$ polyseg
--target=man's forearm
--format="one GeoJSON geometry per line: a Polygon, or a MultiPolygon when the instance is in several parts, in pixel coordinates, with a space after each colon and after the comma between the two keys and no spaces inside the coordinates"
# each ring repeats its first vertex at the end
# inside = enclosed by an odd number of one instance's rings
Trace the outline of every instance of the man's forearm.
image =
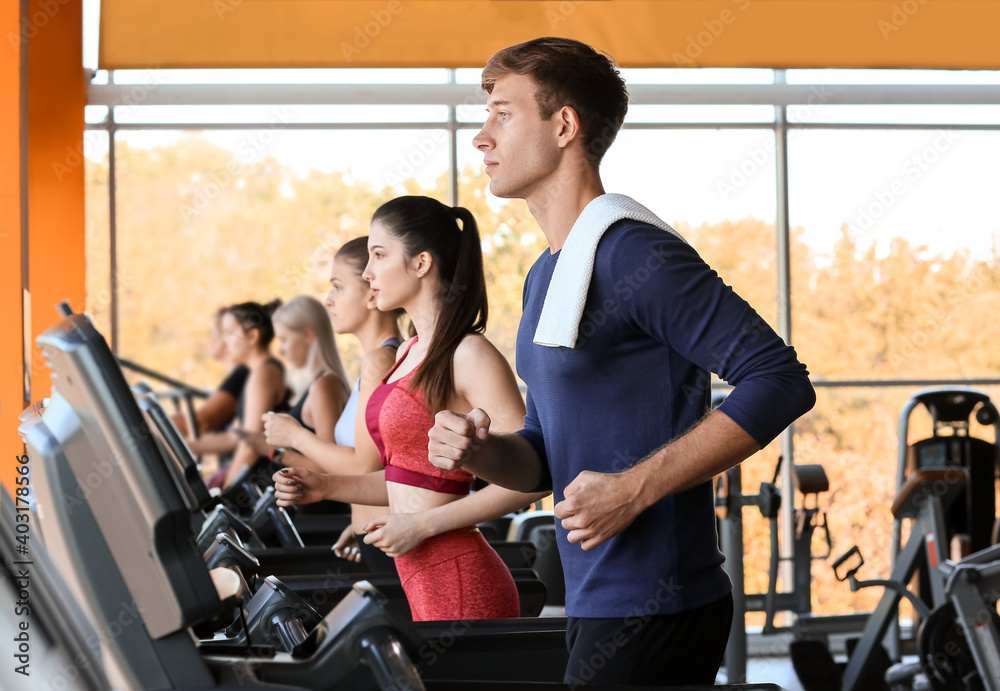
{"type": "Polygon", "coordinates": [[[496,485],[521,492],[530,492],[538,487],[542,476],[541,460],[531,444],[519,434],[491,435],[483,442],[477,441],[472,448],[472,454],[464,467],[476,476],[496,485]]]}
{"type": "Polygon", "coordinates": [[[569,543],[579,543],[584,550],[593,549],[626,529],[638,515],[664,497],[693,487],[734,466],[758,450],[760,445],[737,424],[720,411],[714,411],[688,432],[655,452],[629,469],[619,473],[581,472],[563,489],[564,499],[555,505],[554,512],[566,531],[569,543]]]}
{"type": "Polygon", "coordinates": [[[683,491],[707,481],[741,462],[759,450],[759,444],[738,425],[722,412],[714,411],[688,432],[660,449],[646,459],[626,471],[633,487],[637,488],[642,505],[648,507],[665,496],[683,491]]]}

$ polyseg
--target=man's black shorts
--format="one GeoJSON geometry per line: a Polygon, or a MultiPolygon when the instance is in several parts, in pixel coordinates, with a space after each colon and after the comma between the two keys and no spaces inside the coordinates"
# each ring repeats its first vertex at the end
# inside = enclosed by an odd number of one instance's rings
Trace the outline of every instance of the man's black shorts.
{"type": "Polygon", "coordinates": [[[714,684],[723,659],[732,623],[733,611],[733,596],[729,594],[717,601],[679,614],[625,618],[568,618],[567,641],[569,656],[564,683],[571,686],[580,686],[589,684],[672,685],[714,684]]]}

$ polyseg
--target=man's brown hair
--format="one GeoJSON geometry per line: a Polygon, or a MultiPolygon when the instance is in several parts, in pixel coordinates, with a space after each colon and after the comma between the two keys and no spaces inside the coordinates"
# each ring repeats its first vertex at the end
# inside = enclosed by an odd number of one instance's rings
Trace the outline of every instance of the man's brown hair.
{"type": "Polygon", "coordinates": [[[582,143],[588,160],[596,168],[622,126],[628,108],[628,91],[613,58],[579,41],[558,37],[543,37],[506,48],[493,55],[482,72],[482,88],[490,94],[497,80],[510,74],[530,76],[536,86],[536,99],[541,117],[547,119],[560,108],[568,106],[574,109],[580,119],[582,143]]]}

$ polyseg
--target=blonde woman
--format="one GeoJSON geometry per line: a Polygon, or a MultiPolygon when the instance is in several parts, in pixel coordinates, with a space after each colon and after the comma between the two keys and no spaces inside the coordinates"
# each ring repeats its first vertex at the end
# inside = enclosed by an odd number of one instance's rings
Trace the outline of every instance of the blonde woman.
{"type": "Polygon", "coordinates": [[[273,318],[275,334],[279,341],[279,352],[291,368],[300,373],[305,380],[297,389],[297,399],[288,414],[321,441],[334,442],[336,424],[351,394],[351,388],[334,339],[333,329],[326,308],[315,298],[302,295],[293,298],[275,312],[273,318]]]}

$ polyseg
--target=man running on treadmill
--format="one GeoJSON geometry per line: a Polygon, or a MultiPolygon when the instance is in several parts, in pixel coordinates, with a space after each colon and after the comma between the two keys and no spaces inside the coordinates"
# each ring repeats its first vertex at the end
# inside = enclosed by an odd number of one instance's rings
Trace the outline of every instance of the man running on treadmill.
{"type": "Polygon", "coordinates": [[[629,96],[613,60],[582,43],[565,38],[541,38],[498,51],[483,70],[482,85],[489,94],[486,123],[472,142],[483,154],[492,193],[501,198],[523,198],[550,243],[526,276],[517,348],[517,369],[528,390],[524,430],[508,435],[489,434],[490,418],[478,408],[467,415],[441,411],[429,436],[429,460],[441,468],[463,467],[491,482],[520,491],[554,490],[559,549],[566,576],[569,659],[566,684],[713,684],[721,664],[732,621],[732,589],[718,548],[711,479],[755,453],[814,405],[815,393],[795,352],[665,224],[641,206],[622,195],[605,195],[598,165],[624,121],[629,96]],[[556,347],[536,334],[545,303],[566,300],[562,284],[549,290],[561,253],[568,263],[556,281],[585,272],[592,257],[592,279],[582,285],[583,317],[564,346],[556,347]],[[595,250],[564,249],[593,229],[574,225],[591,203],[585,219],[601,218],[618,206],[632,210],[600,231],[595,250]],[[719,409],[710,413],[710,371],[735,388],[719,409]]]}

